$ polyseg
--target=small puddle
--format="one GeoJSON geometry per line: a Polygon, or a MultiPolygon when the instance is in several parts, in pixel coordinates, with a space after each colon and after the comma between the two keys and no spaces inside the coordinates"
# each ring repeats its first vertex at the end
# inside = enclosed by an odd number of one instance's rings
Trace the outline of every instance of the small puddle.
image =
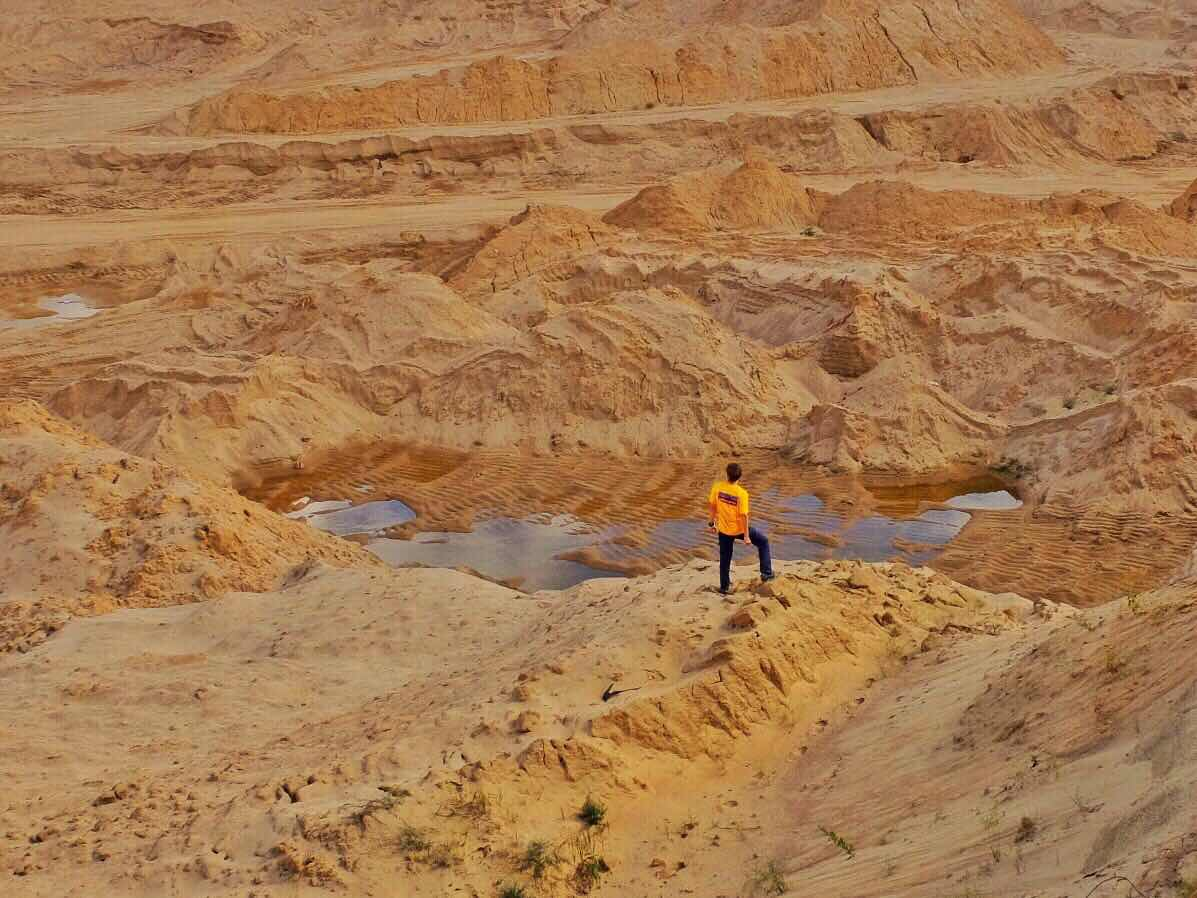
{"type": "Polygon", "coordinates": [[[501,517],[479,521],[471,532],[422,532],[410,540],[382,538],[371,541],[367,547],[384,560],[396,566],[418,564],[434,567],[468,567],[497,580],[518,581],[521,588],[531,591],[546,589],[565,589],[589,579],[623,576],[581,563],[557,557],[561,554],[601,544],[617,537],[622,528],[594,528],[568,515],[539,515],[524,519],[501,517]]]}
{"type": "Polygon", "coordinates": [[[960,495],[948,500],[945,504],[951,508],[965,510],[1014,510],[1022,507],[1024,503],[1007,490],[1000,490],[991,492],[977,492],[960,495]]]}
{"type": "MultiPolygon", "coordinates": [[[[849,518],[829,510],[820,498],[812,494],[784,497],[766,493],[761,496],[760,506],[770,506],[769,522],[758,521],[769,537],[774,558],[782,560],[852,559],[866,561],[903,560],[913,565],[925,564],[958,535],[972,517],[966,511],[953,508],[925,510],[911,518],[892,517],[874,512],[861,517],[849,518]]],[[[714,546],[714,538],[700,520],[674,520],[659,523],[649,533],[643,547],[638,547],[635,553],[655,555],[677,550],[688,551],[714,546]]],[[[613,560],[631,559],[631,553],[612,546],[613,560]]],[[[756,551],[745,548],[737,551],[746,564],[756,551]]],[[[977,508],[1008,507],[996,504],[977,508]]]]}
{"type": "Polygon", "coordinates": [[[375,533],[413,521],[416,516],[415,511],[400,500],[384,500],[355,505],[349,499],[306,503],[300,510],[289,513],[288,517],[307,520],[318,529],[340,536],[375,533]]]}
{"type": "Polygon", "coordinates": [[[912,564],[922,564],[934,556],[936,550],[951,541],[972,517],[960,510],[928,509],[912,518],[898,518],[876,513],[851,521],[826,509],[825,504],[815,495],[806,495],[779,502],[783,509],[779,516],[788,524],[824,538],[816,540],[784,533],[778,535],[775,553],[778,558],[794,560],[826,558],[880,561],[901,558],[912,564]]]}
{"type": "MultiPolygon", "coordinates": [[[[501,581],[517,581],[524,590],[563,589],[592,578],[623,576],[555,556],[599,544],[616,537],[622,528],[596,529],[568,515],[539,515],[521,520],[502,516],[481,521],[471,532],[421,532],[410,540],[376,537],[366,544],[368,549],[394,566],[420,565],[446,568],[467,567],[501,581]]],[[[314,527],[339,536],[377,534],[415,519],[416,512],[400,500],[384,500],[355,505],[350,500],[304,501],[301,508],[286,514],[289,518],[308,521],[314,527]]]]}
{"type": "Polygon", "coordinates": [[[25,319],[11,319],[0,322],[0,324],[16,329],[26,329],[51,324],[82,320],[98,314],[103,310],[94,307],[82,296],[73,293],[62,296],[39,300],[37,304],[39,308],[52,313],[51,315],[25,319]]]}

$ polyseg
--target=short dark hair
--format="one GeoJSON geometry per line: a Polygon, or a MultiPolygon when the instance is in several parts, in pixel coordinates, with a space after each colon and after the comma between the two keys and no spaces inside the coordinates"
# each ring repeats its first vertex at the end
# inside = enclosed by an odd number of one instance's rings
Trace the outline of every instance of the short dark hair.
{"type": "Polygon", "coordinates": [[[726,469],[728,480],[733,483],[737,482],[742,477],[742,470],[739,464],[735,462],[728,464],[726,469]]]}

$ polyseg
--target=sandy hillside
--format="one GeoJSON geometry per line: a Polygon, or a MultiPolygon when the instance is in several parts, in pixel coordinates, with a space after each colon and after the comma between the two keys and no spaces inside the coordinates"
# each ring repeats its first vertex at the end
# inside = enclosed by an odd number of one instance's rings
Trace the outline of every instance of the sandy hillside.
{"type": "Polygon", "coordinates": [[[893,6],[866,0],[828,4],[800,4],[798,10],[760,8],[753,4],[663,3],[611,4],[583,18],[562,42],[566,51],[541,60],[503,55],[369,87],[274,95],[243,88],[204,100],[163,123],[164,128],[194,134],[229,132],[297,133],[406,124],[528,120],[563,115],[630,110],[734,100],[770,99],[916,82],[925,79],[1033,71],[1060,63],[1060,53],[1048,38],[1002,0],[982,0],[968,8],[942,2],[893,6]]]}
{"type": "Polygon", "coordinates": [[[1197,535],[1197,8],[1191,0],[1063,0],[715,2],[711,0],[330,0],[326,3],[14,0],[0,23],[0,697],[0,896],[158,898],[699,896],[1191,898],[1197,888],[1197,761],[1194,732],[1197,535]],[[501,547],[517,575],[384,565],[376,541],[440,546],[564,520],[572,541],[549,560],[600,576],[563,591],[526,591],[537,537],[501,547]],[[740,554],[732,594],[721,596],[700,500],[731,458],[744,462],[755,511],[784,558],[768,584],[740,554]],[[283,514],[312,500],[405,503],[407,515],[342,539],[283,514]],[[1000,504],[955,506],[963,492],[1000,504]]]}
{"type": "Polygon", "coordinates": [[[599,856],[609,869],[597,881],[647,894],[749,894],[759,882],[812,883],[834,895],[922,894],[949,875],[959,889],[1046,887],[1121,873],[1161,885],[1191,866],[1193,764],[1184,715],[1193,675],[1156,636],[1163,627],[1180,648],[1192,624],[1192,591],[1173,589],[1083,618],[1015,598],[991,599],[924,571],[851,565],[793,565],[769,588],[742,590],[726,602],[709,591],[710,566],[701,562],[644,580],[527,597],[458,574],[420,571],[369,575],[318,569],[280,592],[168,609],[131,610],[75,623],[39,648],[3,663],[26,699],[5,709],[18,722],[5,752],[31,784],[9,793],[5,860],[24,894],[82,894],[99,884],[117,894],[266,892],[303,886],[362,894],[442,894],[449,886],[488,895],[497,881],[584,892],[578,869],[599,856]],[[590,832],[571,818],[589,795],[605,805],[604,822],[590,832]],[[546,843],[543,868],[524,859],[538,840],[546,843]],[[837,832],[852,849],[848,858],[819,829],[837,832]],[[35,783],[47,776],[61,784],[49,799],[35,783]],[[139,752],[143,739],[167,748],[168,755],[139,752]],[[638,689],[603,703],[606,687],[638,689]]]}
{"type": "Polygon", "coordinates": [[[0,459],[4,473],[0,529],[5,548],[0,563],[4,650],[26,649],[59,629],[70,613],[101,614],[119,607],[148,607],[218,598],[229,591],[261,591],[274,588],[288,575],[318,560],[339,567],[369,565],[369,556],[352,546],[269,512],[225,489],[190,480],[175,469],[121,452],[61,421],[30,401],[7,401],[0,405],[0,459]]]}

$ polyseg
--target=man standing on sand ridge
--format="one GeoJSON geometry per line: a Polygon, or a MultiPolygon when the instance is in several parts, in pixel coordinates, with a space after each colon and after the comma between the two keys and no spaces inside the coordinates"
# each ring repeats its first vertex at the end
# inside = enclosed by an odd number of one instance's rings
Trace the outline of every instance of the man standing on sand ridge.
{"type": "Polygon", "coordinates": [[[749,494],[739,482],[743,473],[738,463],[732,463],[727,466],[727,479],[714,483],[709,494],[709,527],[717,530],[720,550],[720,592],[726,595],[730,587],[730,568],[735,542],[739,540],[758,547],[761,581],[767,581],[773,578],[769,540],[760,530],[749,526],[749,494]]]}

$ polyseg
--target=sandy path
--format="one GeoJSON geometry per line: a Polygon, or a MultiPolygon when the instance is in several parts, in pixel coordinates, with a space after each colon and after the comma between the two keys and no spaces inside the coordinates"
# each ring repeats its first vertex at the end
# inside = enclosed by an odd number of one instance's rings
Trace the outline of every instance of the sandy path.
{"type": "MultiPolygon", "coordinates": [[[[379,63],[347,67],[334,72],[322,72],[306,78],[297,78],[278,88],[271,87],[272,92],[283,95],[327,87],[370,87],[389,81],[436,74],[447,69],[461,68],[473,62],[494,56],[496,51],[482,51],[472,53],[430,58],[401,64],[379,63]]],[[[503,48],[503,55],[522,60],[542,60],[554,54],[547,42],[538,42],[524,46],[503,48]]]]}
{"type": "MultiPolygon", "coordinates": [[[[575,190],[535,190],[446,197],[414,202],[388,197],[347,200],[278,201],[201,209],[123,210],[76,216],[0,215],[0,245],[14,250],[83,248],[134,241],[179,240],[194,243],[209,243],[232,239],[258,241],[306,233],[358,232],[358,236],[409,231],[439,235],[468,225],[502,222],[532,204],[567,205],[602,214],[636,194],[636,188],[581,185],[575,190]]],[[[1087,190],[1096,186],[1153,205],[1164,204],[1184,190],[1193,173],[1161,167],[1133,169],[1123,166],[1095,165],[1090,168],[1063,173],[978,170],[966,166],[902,172],[902,179],[934,190],[967,189],[1029,198],[1087,190]]],[[[803,176],[810,187],[837,193],[871,177],[866,173],[803,176]]],[[[872,177],[897,177],[896,173],[879,172],[872,177]]]]}
{"type": "Polygon", "coordinates": [[[67,218],[59,216],[0,216],[0,243],[9,248],[56,249],[102,245],[132,241],[179,240],[208,243],[231,239],[266,240],[293,234],[355,231],[394,234],[407,230],[439,232],[470,224],[502,221],[523,210],[529,203],[566,204],[601,213],[629,198],[635,191],[621,189],[605,191],[581,192],[555,190],[458,197],[423,203],[401,203],[388,198],[370,200],[295,202],[244,205],[220,209],[123,211],[67,218]]]}

